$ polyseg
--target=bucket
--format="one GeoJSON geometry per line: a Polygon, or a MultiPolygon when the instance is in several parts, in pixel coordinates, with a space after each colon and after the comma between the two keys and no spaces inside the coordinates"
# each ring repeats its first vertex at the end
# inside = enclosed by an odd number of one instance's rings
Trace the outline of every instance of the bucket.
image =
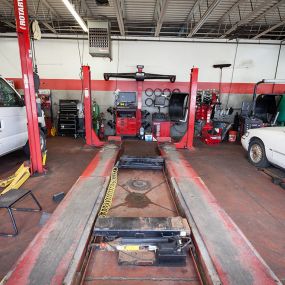
{"type": "Polygon", "coordinates": [[[237,131],[229,131],[229,137],[228,141],[234,143],[232,142],[236,142],[237,136],[237,131]]]}

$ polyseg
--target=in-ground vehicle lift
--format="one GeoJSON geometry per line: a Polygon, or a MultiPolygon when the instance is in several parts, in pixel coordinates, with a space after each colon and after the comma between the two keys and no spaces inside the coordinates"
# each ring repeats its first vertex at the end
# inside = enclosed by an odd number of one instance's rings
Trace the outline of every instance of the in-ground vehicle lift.
{"type": "MultiPolygon", "coordinates": [[[[50,218],[3,281],[5,285],[50,284],[63,284],[67,285],[84,284],[92,285],[131,284],[182,284],[252,284],[281,285],[281,283],[236,225],[220,206],[201,179],[190,164],[172,143],[158,143],[159,157],[129,157],[127,152],[123,155],[124,150],[120,142],[108,143],[99,151],[50,218]]],[[[136,142],[136,147],[139,156],[139,144],[136,142]]]]}

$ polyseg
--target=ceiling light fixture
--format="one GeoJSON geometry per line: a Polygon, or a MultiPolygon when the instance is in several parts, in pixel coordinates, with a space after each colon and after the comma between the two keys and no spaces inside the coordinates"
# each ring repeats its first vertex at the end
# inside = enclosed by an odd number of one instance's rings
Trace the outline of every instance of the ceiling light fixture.
{"type": "Polygon", "coordinates": [[[84,21],[83,20],[77,12],[72,4],[67,0],[62,0],[65,5],[76,20],[83,30],[84,32],[88,32],[88,29],[84,21]]]}

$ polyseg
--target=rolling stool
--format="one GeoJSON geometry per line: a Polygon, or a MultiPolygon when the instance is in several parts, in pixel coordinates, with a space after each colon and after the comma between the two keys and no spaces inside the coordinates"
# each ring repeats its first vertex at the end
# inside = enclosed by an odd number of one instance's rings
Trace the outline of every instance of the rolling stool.
{"type": "Polygon", "coordinates": [[[27,190],[21,189],[19,190],[11,190],[8,192],[2,195],[0,195],[0,209],[4,208],[7,209],[8,213],[9,213],[12,224],[13,225],[14,233],[10,234],[4,233],[0,233],[0,236],[7,236],[12,237],[17,235],[18,234],[18,230],[15,219],[13,214],[13,210],[31,212],[38,212],[42,210],[42,208],[38,201],[31,191],[32,190],[27,190]],[[38,209],[26,208],[14,208],[13,206],[18,202],[28,196],[29,195],[30,195],[38,207],[38,209]]]}

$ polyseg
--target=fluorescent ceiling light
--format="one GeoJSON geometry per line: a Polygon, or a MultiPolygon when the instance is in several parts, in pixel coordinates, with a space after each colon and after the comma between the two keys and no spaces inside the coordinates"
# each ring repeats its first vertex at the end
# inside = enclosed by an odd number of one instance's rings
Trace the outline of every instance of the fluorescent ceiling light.
{"type": "Polygon", "coordinates": [[[88,29],[84,21],[83,20],[77,12],[74,7],[69,1],[70,0],[62,0],[63,2],[66,6],[70,12],[76,20],[83,30],[84,32],[88,32],[88,29]]]}

